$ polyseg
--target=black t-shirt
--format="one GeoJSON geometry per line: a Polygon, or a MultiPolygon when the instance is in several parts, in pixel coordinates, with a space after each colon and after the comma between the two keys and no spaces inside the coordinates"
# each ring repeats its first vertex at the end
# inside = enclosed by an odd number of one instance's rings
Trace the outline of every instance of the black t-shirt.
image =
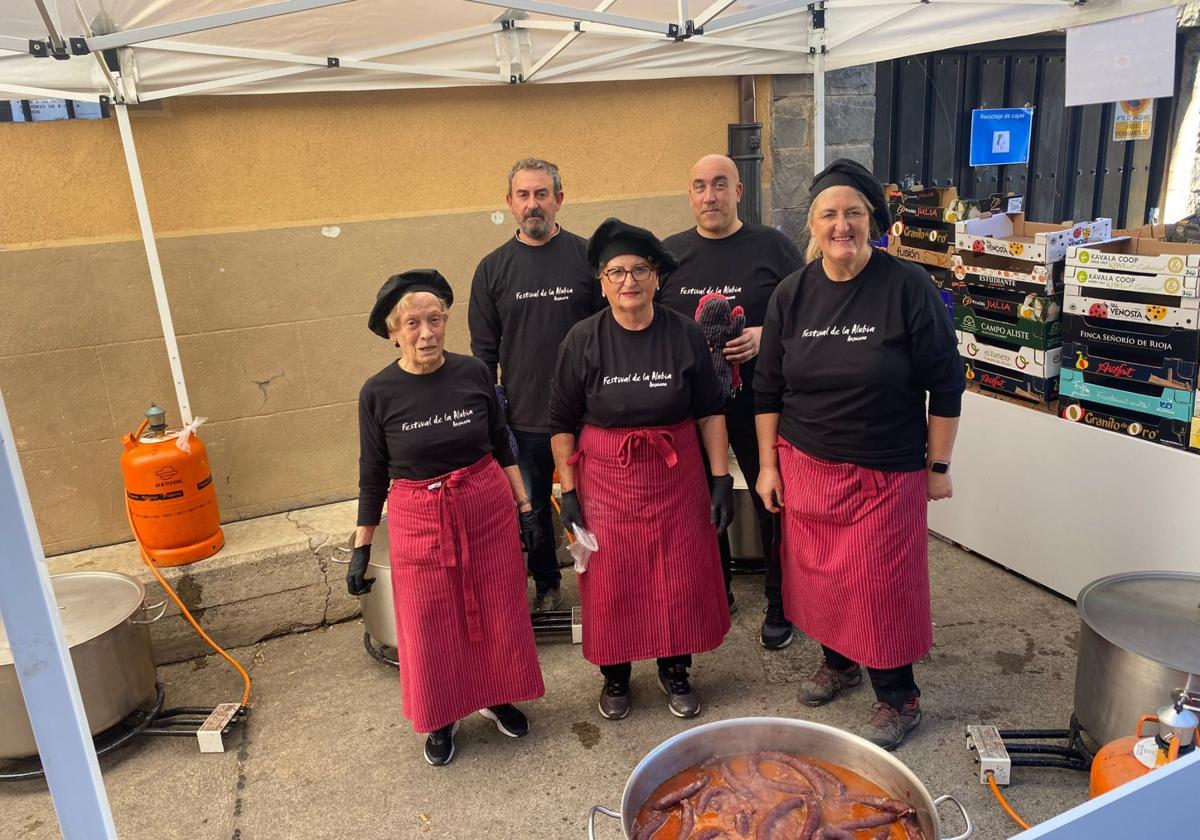
{"type": "MultiPolygon", "coordinates": [[[[718,292],[730,299],[732,305],[741,305],[745,310],[747,327],[758,327],[764,323],[769,298],[782,279],[803,267],[804,260],[798,248],[786,235],[771,227],[759,224],[744,223],[734,234],[720,239],[704,238],[694,227],[669,237],[664,244],[680,259],[680,267],[664,280],[661,303],[694,320],[699,300],[707,293],[718,292]]],[[[752,386],[756,361],[752,359],[740,367],[745,386],[727,403],[727,412],[752,414],[754,407],[752,386]]]]}
{"type": "Polygon", "coordinates": [[[491,452],[504,468],[517,462],[509,444],[507,427],[485,364],[472,357],[446,352],[444,364],[432,373],[422,375],[410,374],[393,363],[366,381],[359,395],[360,463],[358,525],[378,525],[390,478],[424,480],[471,465],[491,452]]]}
{"type": "Polygon", "coordinates": [[[549,431],[548,401],[549,385],[559,344],[573,325],[598,310],[602,304],[598,282],[586,259],[586,240],[563,229],[542,246],[527,245],[515,236],[480,261],[473,279],[468,314],[472,353],[490,368],[494,382],[498,364],[508,400],[508,421],[514,429],[536,432],[549,431]]]}
{"type": "Polygon", "coordinates": [[[754,386],[758,413],[781,413],[779,434],[791,444],[816,457],[891,472],[923,469],[926,455],[926,397],[929,393],[928,413],[937,416],[958,417],[964,385],[963,363],[959,357],[952,321],[927,274],[919,267],[875,250],[861,274],[845,283],[829,280],[819,259],[783,281],[769,303],[754,386]]]}
{"type": "Polygon", "coordinates": [[[556,433],[576,433],[583,423],[601,427],[633,427],[674,425],[690,418],[698,419],[722,412],[725,394],[716,376],[700,326],[679,314],[656,304],[651,324],[642,330],[628,330],[618,324],[608,308],[573,326],[561,345],[551,389],[550,410],[552,430],[556,433]]]}

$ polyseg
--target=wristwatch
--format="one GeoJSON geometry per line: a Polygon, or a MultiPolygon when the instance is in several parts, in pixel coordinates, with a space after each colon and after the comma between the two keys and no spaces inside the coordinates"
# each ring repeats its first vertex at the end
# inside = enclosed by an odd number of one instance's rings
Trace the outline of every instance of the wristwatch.
{"type": "Polygon", "coordinates": [[[948,473],[950,466],[949,462],[939,461],[932,461],[929,468],[931,472],[939,474],[944,474],[948,473]]]}

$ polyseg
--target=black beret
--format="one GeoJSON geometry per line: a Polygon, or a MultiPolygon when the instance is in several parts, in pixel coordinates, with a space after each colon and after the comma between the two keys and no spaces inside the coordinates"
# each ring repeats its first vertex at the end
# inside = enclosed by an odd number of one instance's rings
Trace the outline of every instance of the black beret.
{"type": "Polygon", "coordinates": [[[625,223],[616,218],[608,218],[600,224],[589,240],[587,250],[587,259],[593,268],[597,268],[614,257],[624,255],[640,256],[657,263],[660,275],[666,275],[678,268],[678,260],[651,231],[625,223]]]}
{"type": "Polygon", "coordinates": [[[810,202],[826,189],[836,186],[849,186],[861,192],[872,206],[872,216],[881,232],[887,232],[891,224],[891,216],[881,183],[871,172],[858,162],[850,159],[840,158],[831,163],[813,179],[810,189],[810,202]]]}
{"type": "Polygon", "coordinates": [[[368,319],[369,330],[384,338],[389,338],[386,320],[398,301],[409,292],[422,291],[429,292],[443,300],[448,307],[453,304],[453,291],[446,279],[435,269],[415,269],[389,277],[381,287],[368,319]]]}

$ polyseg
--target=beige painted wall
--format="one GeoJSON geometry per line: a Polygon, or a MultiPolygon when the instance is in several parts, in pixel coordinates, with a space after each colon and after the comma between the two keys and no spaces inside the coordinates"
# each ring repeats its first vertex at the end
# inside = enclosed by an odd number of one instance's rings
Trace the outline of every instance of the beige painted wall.
{"type": "MultiPolygon", "coordinates": [[[[365,317],[379,284],[390,272],[431,265],[447,274],[464,301],[476,261],[512,233],[511,219],[491,219],[503,207],[504,173],[515,158],[535,153],[562,165],[567,199],[560,221],[585,236],[604,216],[617,215],[666,235],[692,223],[683,193],[689,164],[703,153],[725,149],[726,124],[737,120],[736,81],[719,79],[619,84],[351,94],[337,96],[196,98],[169,102],[165,114],[139,116],[134,123],[193,410],[211,419],[204,428],[225,521],[354,497],[357,465],[356,394],[364,378],[387,364],[395,350],[365,330],[365,317]]],[[[58,553],[127,539],[119,470],[119,435],[134,428],[151,399],[179,419],[114,121],[0,126],[0,301],[0,381],[46,551],[58,553]],[[22,195],[63,195],[59,202],[23,200],[22,195]]],[[[452,313],[450,348],[467,350],[464,306],[452,313]]]]}

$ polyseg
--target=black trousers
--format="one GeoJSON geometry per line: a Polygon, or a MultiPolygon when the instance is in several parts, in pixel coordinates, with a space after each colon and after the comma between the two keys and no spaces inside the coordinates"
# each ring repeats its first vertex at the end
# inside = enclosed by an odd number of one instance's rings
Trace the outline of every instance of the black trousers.
{"type": "Polygon", "coordinates": [[[541,594],[560,586],[561,577],[556,554],[556,536],[553,525],[551,502],[554,466],[549,433],[519,431],[514,429],[513,433],[519,449],[518,462],[525,484],[525,488],[542,533],[542,542],[538,549],[528,554],[528,568],[534,579],[537,593],[541,594]]]}
{"type": "MultiPolygon", "coordinates": [[[[782,605],[781,587],[782,583],[780,544],[779,538],[781,525],[778,516],[767,511],[755,490],[760,470],[760,461],[753,412],[737,411],[725,414],[727,429],[730,445],[748,485],[749,491],[754,507],[764,554],[765,571],[764,592],[768,604],[782,605]]],[[[727,592],[731,585],[731,550],[727,533],[719,536],[720,556],[727,592]]]]}
{"type": "MultiPolygon", "coordinates": [[[[867,669],[877,699],[899,710],[909,701],[920,696],[920,691],[915,681],[912,663],[889,669],[867,669]]],[[[856,666],[855,662],[828,647],[822,645],[823,654],[828,665],[836,670],[843,671],[856,666]]]]}
{"type": "MultiPolygon", "coordinates": [[[[632,663],[622,663],[618,664],[600,666],[601,672],[606,679],[621,682],[629,682],[632,670],[632,663]]],[[[683,655],[671,657],[661,657],[656,660],[659,671],[665,671],[677,665],[681,665],[687,668],[692,666],[692,655],[683,655]]]]}

